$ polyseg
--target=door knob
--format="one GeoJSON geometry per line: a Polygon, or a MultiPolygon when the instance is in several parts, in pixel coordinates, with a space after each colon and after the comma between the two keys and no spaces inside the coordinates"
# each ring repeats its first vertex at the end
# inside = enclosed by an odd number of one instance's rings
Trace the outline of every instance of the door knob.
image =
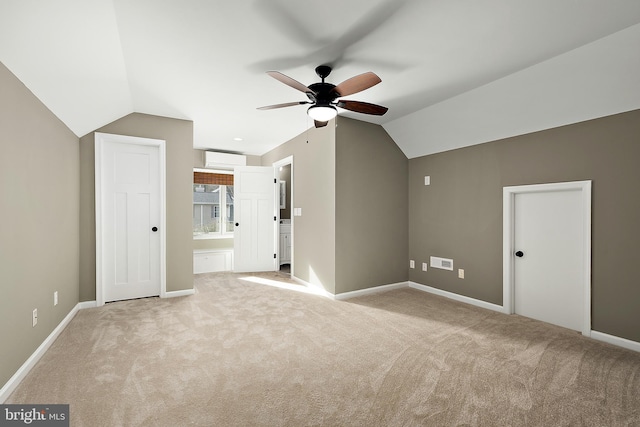
{"type": "Polygon", "coordinates": [[[236,227],[239,226],[239,223],[236,222],[235,225],[236,227]]]}
{"type": "Polygon", "coordinates": [[[522,251],[518,251],[514,254],[518,257],[523,257],[524,253],[522,251]]]}
{"type": "Polygon", "coordinates": [[[152,226],[152,231],[155,232],[157,232],[158,228],[154,226],[153,228],[152,226]]]}

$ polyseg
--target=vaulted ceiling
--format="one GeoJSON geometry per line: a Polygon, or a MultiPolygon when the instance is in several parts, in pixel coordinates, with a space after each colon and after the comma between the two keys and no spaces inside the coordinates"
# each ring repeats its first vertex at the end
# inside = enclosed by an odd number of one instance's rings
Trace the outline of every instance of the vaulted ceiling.
{"type": "MultiPolygon", "coordinates": [[[[336,84],[357,74],[373,70],[383,82],[350,98],[390,107],[385,117],[369,116],[341,110],[340,115],[383,125],[409,158],[550,125],[586,118],[602,113],[590,111],[572,118],[575,106],[561,102],[557,112],[545,113],[549,99],[527,100],[547,90],[557,93],[556,85],[581,79],[576,70],[587,74],[576,94],[604,79],[636,84],[640,60],[640,0],[325,0],[321,1],[281,0],[4,0],[0,4],[0,60],[79,137],[134,111],[194,121],[194,147],[260,155],[313,126],[304,106],[265,111],[255,109],[260,106],[307,99],[304,95],[264,74],[275,69],[307,85],[319,81],[313,69],[322,63],[335,66],[327,81],[336,84]],[[506,98],[522,87],[529,88],[517,100],[503,101],[501,122],[517,123],[516,129],[486,131],[480,124],[451,133],[467,117],[482,117],[483,106],[506,98]],[[519,125],[511,103],[534,117],[540,109],[539,125],[519,125]],[[615,61],[615,70],[601,70],[588,64],[615,61]],[[434,134],[416,135],[420,128],[434,128],[434,134]],[[564,80],[558,84],[549,80],[558,75],[564,80]]],[[[621,88],[604,113],[639,107],[636,88],[629,89],[634,98],[627,101],[621,88]]]]}

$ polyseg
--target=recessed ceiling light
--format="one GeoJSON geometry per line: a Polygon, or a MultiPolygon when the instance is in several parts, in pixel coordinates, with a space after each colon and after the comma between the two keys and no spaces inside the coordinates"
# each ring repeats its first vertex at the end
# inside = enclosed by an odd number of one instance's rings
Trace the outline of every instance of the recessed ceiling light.
{"type": "Polygon", "coordinates": [[[238,137],[234,137],[233,140],[236,141],[243,141],[243,138],[238,137]]]}

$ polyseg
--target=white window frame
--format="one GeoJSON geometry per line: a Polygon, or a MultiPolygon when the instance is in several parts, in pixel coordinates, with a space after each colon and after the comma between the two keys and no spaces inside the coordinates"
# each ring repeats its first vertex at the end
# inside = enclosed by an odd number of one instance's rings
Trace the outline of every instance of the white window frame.
{"type": "MultiPolygon", "coordinates": [[[[226,228],[224,224],[227,210],[226,198],[226,185],[218,185],[220,190],[220,211],[219,209],[221,230],[219,232],[202,234],[198,235],[193,235],[193,240],[224,239],[234,238],[234,232],[221,231],[226,228]]],[[[208,169],[201,169],[194,169],[194,172],[214,173],[221,174],[231,174],[234,172],[208,169]]],[[[192,206],[195,206],[196,204],[192,202],[192,206]]],[[[197,204],[203,206],[206,204],[197,204]]],[[[202,217],[202,210],[201,215],[202,217]]]]}

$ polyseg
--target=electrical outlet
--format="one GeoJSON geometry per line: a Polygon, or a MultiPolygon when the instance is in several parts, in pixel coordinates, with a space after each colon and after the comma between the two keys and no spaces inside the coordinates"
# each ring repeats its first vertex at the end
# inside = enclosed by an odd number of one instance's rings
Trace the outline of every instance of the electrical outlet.
{"type": "Polygon", "coordinates": [[[53,302],[54,306],[58,305],[58,291],[55,291],[54,294],[53,302]]]}
{"type": "Polygon", "coordinates": [[[410,268],[415,268],[415,262],[414,260],[410,260],[410,268]]]}
{"type": "Polygon", "coordinates": [[[427,271],[427,263],[422,263],[422,271],[427,271]]]}
{"type": "Polygon", "coordinates": [[[38,317],[37,308],[33,310],[32,315],[32,327],[35,327],[37,324],[38,317]]]}
{"type": "Polygon", "coordinates": [[[464,269],[458,269],[458,276],[460,279],[464,279],[465,275],[464,277],[464,269]]]}

